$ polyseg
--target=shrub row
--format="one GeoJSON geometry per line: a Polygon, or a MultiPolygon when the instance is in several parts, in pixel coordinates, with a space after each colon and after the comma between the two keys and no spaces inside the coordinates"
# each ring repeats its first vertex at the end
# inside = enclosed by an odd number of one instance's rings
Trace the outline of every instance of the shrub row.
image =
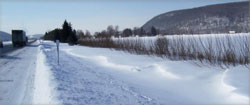
{"type": "Polygon", "coordinates": [[[163,58],[167,58],[173,60],[197,60],[201,62],[208,62],[212,64],[216,64],[235,65],[233,66],[240,64],[244,65],[250,63],[250,41],[249,36],[243,36],[233,37],[229,35],[219,37],[207,37],[187,36],[189,37],[183,36],[157,37],[156,39],[152,39],[146,40],[142,38],[118,38],[114,39],[108,38],[91,38],[78,40],[80,45],[95,47],[110,48],[112,49],[125,51],[130,53],[137,54],[155,55],[163,58]]]}

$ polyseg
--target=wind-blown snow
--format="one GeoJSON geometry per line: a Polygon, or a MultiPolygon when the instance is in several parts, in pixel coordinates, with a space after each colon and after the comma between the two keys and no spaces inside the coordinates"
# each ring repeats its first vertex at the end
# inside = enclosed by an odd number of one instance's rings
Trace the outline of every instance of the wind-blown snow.
{"type": "Polygon", "coordinates": [[[141,55],[135,55],[126,53],[119,51],[114,51],[103,48],[94,48],[79,46],[69,46],[66,44],[60,44],[60,64],[58,67],[57,63],[56,48],[55,43],[51,42],[45,42],[41,45],[45,48],[42,50],[45,55],[47,64],[52,76],[55,80],[52,80],[57,84],[54,91],[56,91],[58,100],[62,103],[67,104],[249,104],[249,66],[239,66],[226,69],[219,68],[188,61],[170,61],[156,57],[152,57],[141,55]]]}

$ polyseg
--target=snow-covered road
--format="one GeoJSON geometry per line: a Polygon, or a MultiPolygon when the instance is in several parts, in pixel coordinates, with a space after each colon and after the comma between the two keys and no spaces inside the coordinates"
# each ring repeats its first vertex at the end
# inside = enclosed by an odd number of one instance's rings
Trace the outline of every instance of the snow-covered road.
{"type": "Polygon", "coordinates": [[[5,56],[0,57],[0,104],[19,104],[23,103],[30,104],[31,102],[33,93],[32,93],[34,81],[34,76],[36,64],[37,50],[38,43],[34,43],[31,45],[29,45],[23,48],[18,49],[8,54],[3,55],[5,56]]]}
{"type": "Polygon", "coordinates": [[[32,45],[15,51],[9,54],[4,57],[0,58],[0,104],[249,104],[249,80],[250,74],[249,66],[242,66],[232,67],[228,69],[223,69],[219,67],[213,67],[186,61],[171,61],[164,59],[142,55],[135,55],[103,48],[93,48],[81,46],[71,46],[64,44],[60,44],[60,65],[57,64],[56,47],[54,42],[43,41],[45,42],[37,42],[32,45]]]}

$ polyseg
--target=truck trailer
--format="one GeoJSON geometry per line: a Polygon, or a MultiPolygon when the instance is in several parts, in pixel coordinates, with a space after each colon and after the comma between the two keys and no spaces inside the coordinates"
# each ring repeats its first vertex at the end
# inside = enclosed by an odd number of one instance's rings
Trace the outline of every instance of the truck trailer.
{"type": "Polygon", "coordinates": [[[22,30],[12,30],[12,41],[13,47],[18,46],[25,46],[27,42],[27,40],[26,33],[22,30]]]}

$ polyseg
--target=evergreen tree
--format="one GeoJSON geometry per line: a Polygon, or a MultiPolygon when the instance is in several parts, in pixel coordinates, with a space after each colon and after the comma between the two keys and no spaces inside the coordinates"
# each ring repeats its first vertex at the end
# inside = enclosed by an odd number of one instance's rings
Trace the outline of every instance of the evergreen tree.
{"type": "Polygon", "coordinates": [[[63,42],[67,42],[67,40],[70,35],[72,31],[72,28],[70,23],[69,23],[65,20],[63,25],[62,26],[62,37],[60,41],[63,42]]]}
{"type": "Polygon", "coordinates": [[[129,28],[125,28],[127,29],[124,29],[123,33],[123,37],[128,37],[133,35],[131,34],[133,34],[131,29],[129,28]]]}
{"type": "Polygon", "coordinates": [[[60,31],[62,30],[58,29],[55,29],[54,32],[54,40],[53,38],[54,41],[59,40],[60,40],[60,31]]]}
{"type": "Polygon", "coordinates": [[[145,36],[146,34],[145,29],[144,31],[143,27],[140,28],[139,36],[145,36]]]}
{"type": "Polygon", "coordinates": [[[155,27],[153,25],[151,29],[151,33],[154,37],[155,36],[157,35],[157,31],[155,27]]]}

